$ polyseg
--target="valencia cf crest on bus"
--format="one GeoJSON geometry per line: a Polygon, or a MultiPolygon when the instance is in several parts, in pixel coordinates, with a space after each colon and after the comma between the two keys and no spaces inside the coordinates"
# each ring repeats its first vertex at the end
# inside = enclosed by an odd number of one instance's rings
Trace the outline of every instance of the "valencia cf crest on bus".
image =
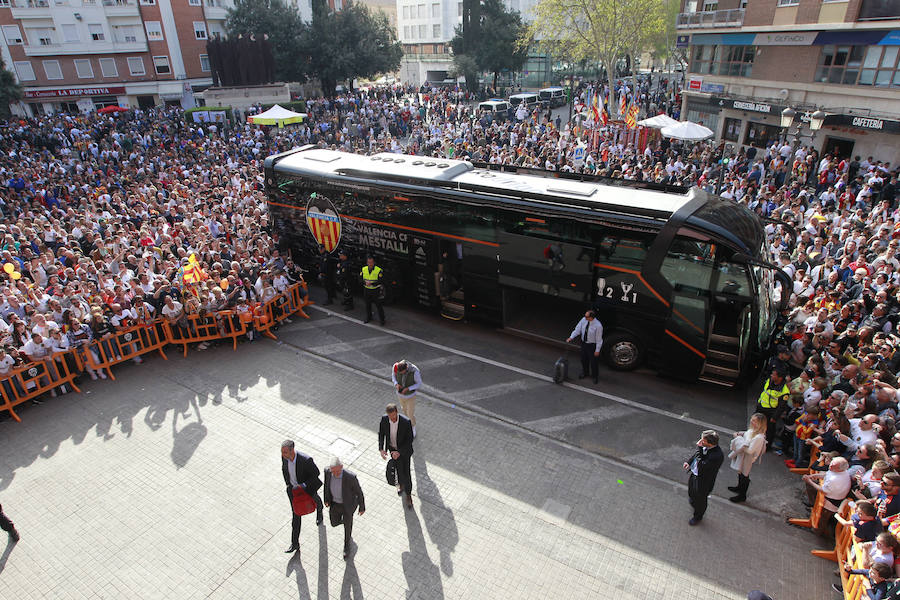
{"type": "Polygon", "coordinates": [[[306,218],[309,229],[317,243],[323,245],[328,253],[332,252],[339,244],[342,230],[341,219],[333,203],[323,196],[313,193],[310,197],[306,209],[306,218]]]}

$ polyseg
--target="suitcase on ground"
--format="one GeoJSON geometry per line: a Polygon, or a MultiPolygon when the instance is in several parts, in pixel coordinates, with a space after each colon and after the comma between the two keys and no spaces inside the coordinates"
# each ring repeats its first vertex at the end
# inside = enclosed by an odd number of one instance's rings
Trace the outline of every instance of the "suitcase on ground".
{"type": "Polygon", "coordinates": [[[553,378],[555,383],[560,384],[564,382],[567,377],[568,369],[568,358],[565,356],[561,356],[556,362],[554,366],[554,371],[553,378]]]}

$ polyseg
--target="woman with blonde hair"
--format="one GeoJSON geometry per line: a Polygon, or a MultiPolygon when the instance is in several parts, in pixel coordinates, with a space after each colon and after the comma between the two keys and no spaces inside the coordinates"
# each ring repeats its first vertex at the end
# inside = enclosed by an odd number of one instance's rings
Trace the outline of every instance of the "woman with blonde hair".
{"type": "Polygon", "coordinates": [[[738,485],[727,489],[737,493],[729,499],[733,502],[745,502],[750,480],[749,475],[753,464],[765,451],[766,446],[765,437],[767,425],[767,417],[761,413],[756,413],[751,416],[747,431],[736,432],[730,446],[731,451],[728,456],[731,460],[731,468],[738,471],[738,485]]]}

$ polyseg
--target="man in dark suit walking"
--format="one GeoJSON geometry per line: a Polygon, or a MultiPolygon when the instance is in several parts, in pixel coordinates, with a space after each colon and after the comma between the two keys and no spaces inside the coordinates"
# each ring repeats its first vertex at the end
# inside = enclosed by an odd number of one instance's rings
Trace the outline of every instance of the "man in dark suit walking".
{"type": "Polygon", "coordinates": [[[344,524],[344,543],[343,556],[346,561],[349,555],[354,511],[358,509],[358,513],[361,517],[365,511],[365,502],[363,493],[357,477],[353,472],[344,469],[342,462],[339,458],[333,458],[325,472],[325,503],[330,509],[329,513],[331,525],[335,527],[340,524],[344,524]]]}
{"type": "Polygon", "coordinates": [[[323,505],[317,491],[323,484],[319,477],[320,471],[310,456],[296,451],[294,441],[287,440],[282,443],[281,451],[282,457],[282,471],[286,487],[287,494],[292,508],[292,530],[291,545],[284,553],[290,553],[299,551],[299,535],[301,524],[301,517],[293,512],[293,488],[301,488],[313,498],[316,504],[316,525],[321,525],[323,521],[323,505]]]}
{"type": "Polygon", "coordinates": [[[379,450],[383,459],[387,459],[388,454],[397,462],[398,495],[405,493],[407,508],[411,509],[413,505],[411,495],[412,489],[411,470],[411,457],[413,453],[413,433],[411,421],[407,417],[400,415],[396,404],[391,403],[386,406],[386,413],[381,419],[379,427],[379,450]]]}
{"type": "Polygon", "coordinates": [[[10,539],[15,543],[20,540],[20,536],[13,523],[3,512],[1,504],[0,506],[0,529],[8,533],[10,539]]]}
{"type": "Polygon", "coordinates": [[[690,473],[688,489],[690,503],[693,508],[693,515],[689,522],[691,526],[698,524],[702,519],[707,508],[708,498],[713,489],[718,471],[724,461],[724,455],[719,445],[719,437],[717,432],[713,430],[705,430],[696,444],[697,448],[696,452],[683,464],[683,468],[690,473]]]}

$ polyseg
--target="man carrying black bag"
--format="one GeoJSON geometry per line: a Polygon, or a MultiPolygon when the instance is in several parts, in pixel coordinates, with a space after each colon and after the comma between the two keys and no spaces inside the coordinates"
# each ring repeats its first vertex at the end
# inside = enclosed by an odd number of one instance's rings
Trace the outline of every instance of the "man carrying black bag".
{"type": "Polygon", "coordinates": [[[581,341],[581,356],[582,372],[578,378],[582,379],[590,375],[593,379],[594,383],[598,383],[599,375],[599,360],[603,337],[603,325],[596,319],[595,310],[588,310],[567,339],[567,343],[577,339],[581,341]]]}
{"type": "Polygon", "coordinates": [[[354,512],[358,509],[358,513],[361,517],[365,511],[365,500],[357,476],[349,470],[344,470],[342,461],[336,457],[330,462],[325,474],[324,505],[330,509],[329,516],[332,527],[344,524],[344,538],[343,559],[347,559],[349,555],[354,512]]]}

